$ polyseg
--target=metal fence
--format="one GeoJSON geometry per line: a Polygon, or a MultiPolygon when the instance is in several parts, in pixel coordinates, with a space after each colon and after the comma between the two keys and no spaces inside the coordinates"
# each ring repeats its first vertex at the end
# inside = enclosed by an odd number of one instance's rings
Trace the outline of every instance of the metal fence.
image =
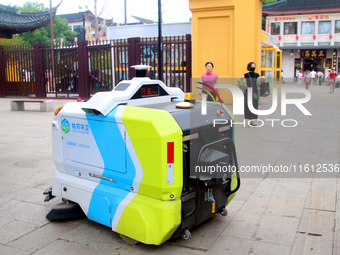
{"type": "Polygon", "coordinates": [[[6,82],[3,86],[5,86],[5,90],[10,94],[26,96],[30,94],[35,92],[35,84],[34,82],[35,78],[35,74],[33,58],[34,53],[33,51],[33,47],[29,46],[9,46],[11,47],[6,47],[6,51],[4,53],[4,57],[7,61],[6,60],[5,76],[7,77],[6,82]]]}
{"type": "Polygon", "coordinates": [[[59,97],[77,97],[87,98],[99,91],[111,91],[116,84],[122,80],[132,79],[135,75],[135,70],[129,67],[138,64],[150,65],[149,76],[152,80],[161,77],[164,83],[168,86],[181,88],[185,92],[190,91],[191,65],[191,35],[186,36],[164,37],[162,46],[163,54],[163,70],[158,70],[158,43],[157,38],[132,38],[94,43],[80,40],[77,45],[57,45],[54,49],[46,48],[42,43],[31,46],[0,47],[0,96],[12,96],[59,97]]]}

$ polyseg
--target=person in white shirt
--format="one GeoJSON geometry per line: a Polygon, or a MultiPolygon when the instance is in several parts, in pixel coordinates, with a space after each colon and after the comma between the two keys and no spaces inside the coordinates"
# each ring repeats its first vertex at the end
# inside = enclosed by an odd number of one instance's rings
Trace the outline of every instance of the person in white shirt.
{"type": "Polygon", "coordinates": [[[321,70],[320,71],[319,70],[317,74],[318,78],[319,86],[321,86],[321,79],[322,79],[324,75],[321,70]]]}
{"type": "Polygon", "coordinates": [[[303,76],[303,70],[300,70],[297,77],[298,79],[298,83],[296,84],[301,85],[302,83],[304,74],[303,76]]]}
{"type": "Polygon", "coordinates": [[[283,83],[284,85],[285,83],[283,78],[284,78],[283,70],[282,69],[281,75],[281,79],[283,83]]]}
{"type": "Polygon", "coordinates": [[[312,72],[310,72],[310,75],[313,83],[315,86],[315,82],[316,74],[317,74],[313,68],[312,72]]]}

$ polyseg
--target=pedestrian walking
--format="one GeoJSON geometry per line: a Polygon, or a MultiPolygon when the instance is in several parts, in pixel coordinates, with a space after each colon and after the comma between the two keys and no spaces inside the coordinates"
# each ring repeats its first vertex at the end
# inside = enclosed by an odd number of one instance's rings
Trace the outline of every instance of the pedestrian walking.
{"type": "Polygon", "coordinates": [[[284,85],[285,83],[283,78],[284,78],[283,70],[282,69],[281,75],[281,79],[283,83],[284,85]]]}
{"type": "Polygon", "coordinates": [[[256,65],[254,62],[250,62],[247,66],[248,73],[246,73],[240,78],[246,79],[246,85],[247,83],[246,89],[244,95],[244,109],[245,119],[249,119],[248,124],[252,126],[256,126],[257,125],[253,122],[258,118],[258,116],[250,111],[248,104],[248,88],[252,88],[252,99],[253,107],[258,110],[258,105],[259,95],[257,85],[257,79],[261,76],[257,73],[255,73],[256,65]]]}
{"type": "Polygon", "coordinates": [[[332,69],[329,75],[330,83],[330,89],[329,93],[331,94],[334,93],[334,90],[336,82],[335,80],[337,76],[337,73],[335,72],[335,68],[332,68],[332,69]]]}
{"type": "Polygon", "coordinates": [[[298,74],[298,80],[297,85],[299,85],[303,84],[303,76],[304,78],[303,72],[301,69],[298,74]]]}
{"type": "Polygon", "coordinates": [[[305,86],[306,89],[309,90],[309,87],[311,83],[311,77],[309,69],[308,71],[307,69],[304,75],[303,82],[305,86]]]}
{"type": "Polygon", "coordinates": [[[317,74],[319,86],[321,86],[321,79],[322,79],[324,75],[320,69],[317,74]]]}
{"type": "Polygon", "coordinates": [[[312,81],[315,86],[316,76],[317,74],[314,69],[310,72],[311,79],[311,83],[312,81]]]}

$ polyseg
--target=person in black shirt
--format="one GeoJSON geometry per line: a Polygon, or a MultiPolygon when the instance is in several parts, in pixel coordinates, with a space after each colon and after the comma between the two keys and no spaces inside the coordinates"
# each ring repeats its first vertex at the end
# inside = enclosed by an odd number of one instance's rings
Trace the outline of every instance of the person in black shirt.
{"type": "Polygon", "coordinates": [[[246,81],[247,87],[244,94],[244,109],[245,119],[251,120],[247,123],[252,126],[256,126],[257,125],[253,122],[259,117],[257,115],[252,113],[249,109],[248,104],[248,87],[252,87],[253,94],[253,98],[252,103],[253,101],[253,107],[258,110],[258,102],[259,96],[257,86],[257,79],[261,76],[257,73],[255,73],[256,64],[254,62],[250,62],[247,66],[247,70],[250,71],[242,76],[242,78],[246,79],[246,81]]]}

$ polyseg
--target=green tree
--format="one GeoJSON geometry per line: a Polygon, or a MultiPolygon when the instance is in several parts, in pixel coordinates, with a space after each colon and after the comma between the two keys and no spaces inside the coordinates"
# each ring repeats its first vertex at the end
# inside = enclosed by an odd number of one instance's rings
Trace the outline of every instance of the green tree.
{"type": "Polygon", "coordinates": [[[277,0],[263,0],[263,5],[265,5],[277,2],[277,0]]]}
{"type": "MultiPolygon", "coordinates": [[[[76,36],[76,32],[71,31],[68,27],[68,23],[66,19],[62,19],[55,15],[53,23],[53,32],[55,41],[60,41],[61,37],[65,43],[72,43],[75,36],[76,36]]],[[[50,24],[45,25],[45,26],[35,30],[32,32],[26,32],[19,36],[26,42],[30,44],[39,43],[43,43],[50,46],[51,38],[51,31],[50,24]]],[[[45,7],[43,3],[33,2],[27,2],[22,5],[24,6],[17,8],[21,11],[29,12],[46,11],[50,9],[45,7]]]]}
{"type": "Polygon", "coordinates": [[[24,39],[20,37],[15,35],[12,39],[0,39],[0,45],[2,46],[19,45],[28,45],[28,43],[24,41],[24,39]]]}
{"type": "MultiPolygon", "coordinates": [[[[276,0],[263,0],[263,3],[261,4],[265,5],[275,3],[278,1],[276,0]]],[[[265,32],[266,28],[266,20],[263,16],[262,19],[262,30],[264,30],[265,32]]]]}
{"type": "Polygon", "coordinates": [[[45,8],[43,3],[33,2],[28,2],[24,3],[22,7],[19,6],[18,8],[20,11],[29,12],[33,12],[49,10],[50,9],[46,7],[45,8]]]}

